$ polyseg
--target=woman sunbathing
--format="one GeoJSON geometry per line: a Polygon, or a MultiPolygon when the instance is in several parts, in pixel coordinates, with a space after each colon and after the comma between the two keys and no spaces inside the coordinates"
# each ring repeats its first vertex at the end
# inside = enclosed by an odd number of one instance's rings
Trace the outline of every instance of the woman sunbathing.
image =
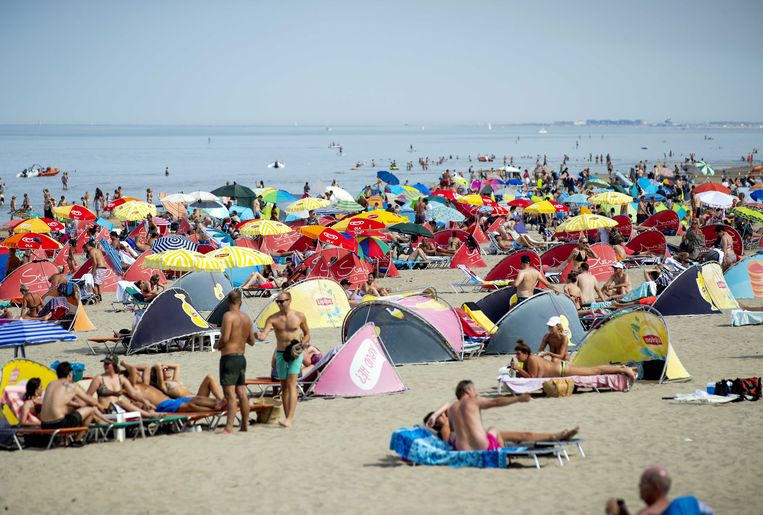
{"type": "Polygon", "coordinates": [[[143,418],[152,418],[157,416],[154,406],[143,397],[124,376],[118,373],[119,361],[115,356],[108,356],[103,359],[104,373],[93,378],[87,391],[88,395],[93,395],[97,397],[100,408],[105,412],[115,412],[115,406],[129,412],[139,412],[143,418]]]}
{"type": "Polygon", "coordinates": [[[42,388],[40,378],[35,377],[28,380],[26,384],[26,390],[23,398],[23,402],[18,419],[21,426],[39,426],[41,423],[39,417],[40,410],[42,405],[42,388]]]}
{"type": "MultiPolygon", "coordinates": [[[[151,384],[173,399],[195,396],[180,380],[180,364],[159,364],[154,365],[151,374],[151,384]]],[[[195,395],[199,397],[213,397],[218,400],[224,399],[224,395],[221,387],[217,380],[210,374],[207,374],[200,385],[198,390],[195,395]]]]}

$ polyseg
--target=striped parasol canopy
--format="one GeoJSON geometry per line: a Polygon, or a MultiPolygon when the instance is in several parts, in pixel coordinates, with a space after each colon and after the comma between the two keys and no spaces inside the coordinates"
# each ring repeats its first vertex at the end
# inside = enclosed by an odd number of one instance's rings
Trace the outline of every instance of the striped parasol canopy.
{"type": "Polygon", "coordinates": [[[359,212],[364,210],[365,208],[357,202],[341,200],[332,206],[333,209],[338,211],[353,212],[359,212]]]}
{"type": "Polygon", "coordinates": [[[53,323],[37,320],[18,320],[0,326],[0,347],[21,347],[21,355],[25,355],[23,348],[25,345],[46,343],[57,341],[73,341],[77,339],[76,335],[53,323]]]}
{"type": "Polygon", "coordinates": [[[286,234],[286,233],[293,232],[292,228],[285,224],[280,222],[269,220],[257,219],[241,223],[237,228],[242,235],[249,236],[262,236],[286,234]]]}
{"type": "Polygon", "coordinates": [[[193,263],[193,267],[188,271],[199,272],[224,272],[226,268],[224,262],[208,257],[202,254],[203,255],[198,256],[193,263]]]}
{"type": "Polygon", "coordinates": [[[330,205],[330,201],[326,199],[313,197],[305,197],[294,202],[285,208],[286,211],[290,213],[295,213],[303,211],[309,211],[318,209],[330,205]]]}
{"type": "Polygon", "coordinates": [[[283,202],[292,201],[296,199],[296,197],[290,193],[284,190],[280,189],[269,189],[260,193],[264,202],[273,203],[278,203],[283,202]]]}
{"type": "Polygon", "coordinates": [[[21,221],[13,226],[13,232],[16,233],[26,232],[43,233],[48,233],[52,231],[60,231],[65,229],[65,225],[55,220],[47,218],[31,218],[21,221]]]}
{"type": "Polygon", "coordinates": [[[190,251],[197,251],[198,245],[189,238],[182,236],[173,234],[173,235],[164,236],[156,239],[151,246],[151,250],[155,253],[160,253],[172,250],[178,250],[182,249],[190,251]]]}
{"type": "Polygon", "coordinates": [[[115,208],[112,214],[118,219],[124,221],[139,221],[144,219],[149,215],[154,216],[158,213],[155,206],[141,201],[130,201],[132,202],[127,202],[115,208]]]}
{"type": "Polygon", "coordinates": [[[390,252],[390,247],[385,242],[378,238],[371,236],[363,236],[356,238],[358,245],[358,253],[359,257],[367,260],[383,258],[390,252]]]}
{"type": "Polygon", "coordinates": [[[739,206],[734,208],[729,211],[737,216],[748,220],[757,223],[763,223],[763,212],[753,208],[743,206],[739,206]]]}
{"type": "Polygon", "coordinates": [[[609,218],[603,216],[590,214],[584,214],[571,218],[557,227],[557,232],[567,232],[571,233],[585,231],[592,229],[606,228],[617,226],[617,222],[609,218]]]}
{"type": "Polygon", "coordinates": [[[145,258],[141,264],[142,268],[147,268],[163,270],[180,271],[195,271],[195,261],[199,258],[204,256],[200,253],[183,249],[178,249],[150,255],[145,258]]]}
{"type": "Polygon", "coordinates": [[[597,205],[602,204],[607,204],[613,206],[617,206],[633,202],[633,198],[631,196],[621,193],[611,191],[607,191],[595,195],[589,198],[589,201],[593,204],[597,205]]]}
{"type": "Polygon", "coordinates": [[[239,268],[255,266],[272,265],[274,261],[270,255],[245,247],[230,246],[219,249],[206,254],[206,258],[217,260],[223,263],[225,268],[239,268]]]}
{"type": "Polygon", "coordinates": [[[60,218],[66,218],[76,220],[95,220],[97,217],[95,213],[83,206],[77,204],[69,206],[60,206],[52,208],[53,214],[60,218]]]}
{"type": "Polygon", "coordinates": [[[706,176],[710,176],[715,175],[714,169],[708,165],[708,164],[703,161],[697,161],[695,164],[696,168],[704,175],[706,176]]]}

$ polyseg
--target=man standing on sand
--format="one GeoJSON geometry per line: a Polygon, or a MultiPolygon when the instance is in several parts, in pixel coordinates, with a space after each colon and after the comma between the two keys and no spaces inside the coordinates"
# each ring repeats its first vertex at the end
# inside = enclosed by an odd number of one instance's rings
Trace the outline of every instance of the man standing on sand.
{"type": "Polygon", "coordinates": [[[426,221],[426,205],[423,201],[421,196],[414,205],[413,207],[415,215],[415,224],[423,225],[426,221]]]}
{"type": "Polygon", "coordinates": [[[521,258],[521,268],[512,284],[517,289],[517,304],[522,302],[533,296],[535,293],[534,291],[539,282],[543,284],[552,291],[556,288],[548,281],[543,273],[530,266],[530,255],[523,255],[521,258]]]}
{"type": "Polygon", "coordinates": [[[97,248],[93,241],[89,240],[84,246],[86,252],[92,260],[93,266],[94,289],[97,296],[95,301],[99,303],[102,299],[101,294],[101,285],[104,281],[108,273],[107,263],[101,250],[97,248]]]}
{"type": "Polygon", "coordinates": [[[481,410],[506,406],[519,402],[529,402],[532,398],[526,393],[516,396],[499,397],[490,399],[480,396],[471,380],[464,380],[459,382],[456,388],[456,394],[457,400],[447,409],[447,417],[452,428],[451,443],[455,450],[497,450],[504,446],[504,442],[508,440],[516,441],[526,436],[528,440],[542,439],[548,437],[552,440],[566,440],[571,438],[578,432],[578,428],[557,434],[516,433],[500,432],[497,428],[492,426],[485,430],[482,422],[481,410]]]}
{"type": "Polygon", "coordinates": [[[219,369],[220,379],[227,405],[227,420],[224,433],[232,433],[235,416],[237,397],[241,416],[241,422],[240,431],[246,432],[248,428],[250,408],[245,384],[246,362],[244,354],[246,344],[254,346],[254,336],[252,328],[252,322],[248,316],[240,310],[242,301],[240,290],[234,289],[227,296],[228,311],[223,315],[221,330],[221,336],[214,348],[220,350],[221,356],[219,369]]]}
{"type": "Polygon", "coordinates": [[[285,419],[278,421],[282,427],[290,427],[294,420],[298,398],[297,391],[297,381],[302,365],[302,354],[290,360],[284,354],[287,347],[296,339],[303,344],[310,342],[310,334],[305,315],[301,312],[290,309],[291,295],[288,291],[281,291],[275,301],[278,307],[279,311],[267,318],[263,330],[255,334],[256,338],[262,342],[272,329],[275,333],[277,344],[275,362],[277,374],[281,384],[285,419]]]}

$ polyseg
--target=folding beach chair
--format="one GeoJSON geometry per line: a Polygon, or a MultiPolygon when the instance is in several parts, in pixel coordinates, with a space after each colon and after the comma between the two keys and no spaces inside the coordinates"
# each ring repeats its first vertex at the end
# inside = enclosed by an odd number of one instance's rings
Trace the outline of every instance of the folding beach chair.
{"type": "MultiPolygon", "coordinates": [[[[305,376],[299,378],[297,382],[297,389],[299,397],[302,400],[310,395],[310,391],[313,385],[317,380],[319,375],[338,351],[337,346],[328,351],[324,356],[305,376]]],[[[275,381],[270,377],[259,377],[252,379],[247,379],[245,383],[250,397],[263,397],[269,392],[274,394],[275,390],[281,386],[280,381],[275,381]]]]}
{"type": "Polygon", "coordinates": [[[465,279],[459,282],[451,283],[451,287],[453,288],[455,293],[476,292],[491,289],[499,289],[508,286],[511,281],[507,280],[496,280],[486,281],[478,276],[466,265],[458,263],[457,268],[463,272],[465,276],[465,279]]]}

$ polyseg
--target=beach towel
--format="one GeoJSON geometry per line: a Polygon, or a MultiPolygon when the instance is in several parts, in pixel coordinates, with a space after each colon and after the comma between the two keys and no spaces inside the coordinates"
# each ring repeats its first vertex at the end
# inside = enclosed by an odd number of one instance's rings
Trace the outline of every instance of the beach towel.
{"type": "MultiPolygon", "coordinates": [[[[628,390],[628,382],[626,376],[622,374],[605,374],[593,376],[569,376],[564,379],[572,379],[576,387],[597,389],[607,389],[624,392],[628,390]]],[[[518,394],[532,392],[544,389],[542,384],[556,378],[525,378],[511,377],[506,374],[500,374],[497,379],[501,384],[505,386],[511,391],[518,394]]]]}
{"type": "MultiPolygon", "coordinates": [[[[0,406],[6,405],[10,408],[16,419],[20,419],[21,412],[24,402],[23,398],[26,391],[26,379],[14,385],[8,385],[2,393],[2,397],[0,399],[0,406]]],[[[40,420],[33,414],[29,414],[31,424],[41,424],[40,420]]]]}
{"type": "Polygon", "coordinates": [[[738,309],[731,311],[731,326],[735,327],[747,325],[756,325],[763,324],[763,312],[755,312],[738,309]]]}
{"type": "Polygon", "coordinates": [[[507,466],[507,454],[513,451],[527,450],[526,447],[503,448],[491,451],[454,451],[450,445],[423,428],[418,427],[399,428],[393,432],[390,442],[390,448],[403,458],[415,464],[460,467],[493,468],[503,468],[507,466]]]}

